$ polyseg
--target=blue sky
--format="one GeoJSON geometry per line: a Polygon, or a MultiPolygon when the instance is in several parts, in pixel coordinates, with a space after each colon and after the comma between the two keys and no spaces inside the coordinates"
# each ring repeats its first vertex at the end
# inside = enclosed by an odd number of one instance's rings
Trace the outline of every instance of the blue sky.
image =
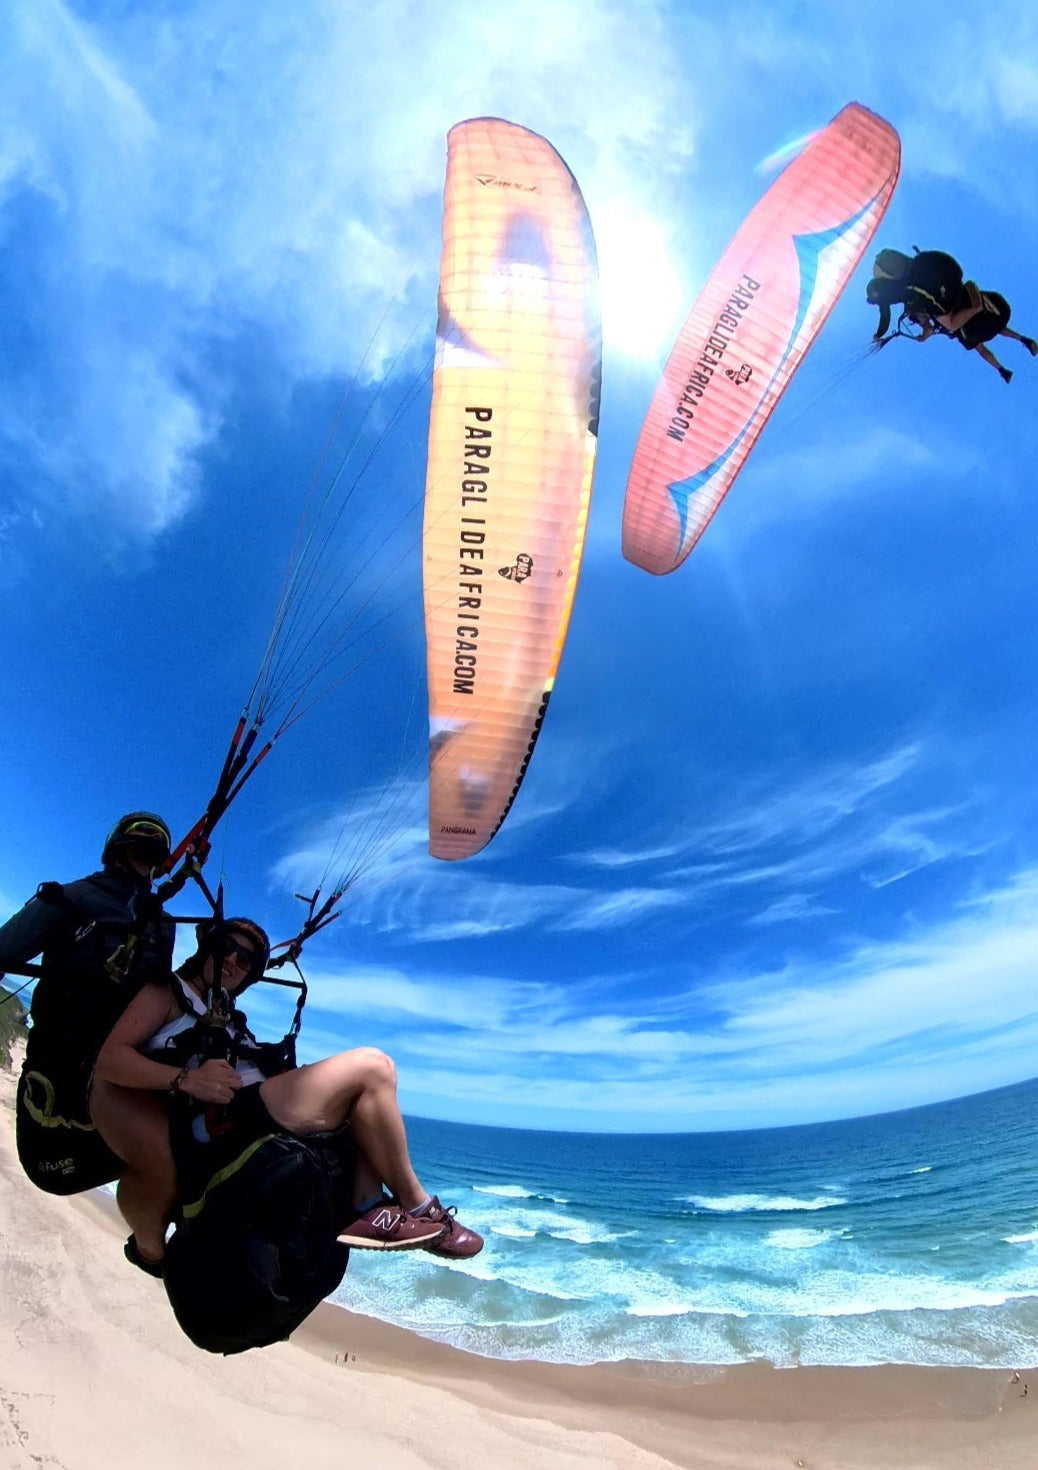
{"type": "MultiPolygon", "coordinates": [[[[161,811],[179,833],[201,812],[264,649],[298,519],[340,405],[346,409],[328,464],[354,443],[336,493],[357,482],[331,544],[372,624],[367,661],[289,731],[221,827],[209,875],[225,874],[229,904],[286,938],[299,925],[293,893],[354,858],[366,868],[343,918],[306,953],[313,993],[303,1054],[370,1042],[398,1059],[404,1108],[427,1116],[538,1127],[669,1129],[761,1126],[885,1110],[1011,1083],[1038,1071],[1038,839],[1032,766],[1038,694],[1033,458],[1038,363],[1005,342],[1013,385],[947,341],[862,356],[874,323],[859,271],[700,546],[673,576],[657,580],[624,563],[618,550],[625,471],[664,356],[710,266],[771,177],[765,160],[857,98],[892,121],[904,142],[902,179],[876,245],[949,249],[982,284],[1009,296],[1017,329],[1038,332],[1038,14],[1021,0],[951,23],[937,3],[914,8],[911,33],[938,38],[921,64],[899,5],[878,0],[865,20],[815,0],[792,7],[583,2],[414,5],[10,1],[0,17],[0,795],[0,908],[11,912],[43,878],[71,879],[92,868],[110,819],[138,805],[161,811]],[[443,865],[424,855],[425,717],[418,548],[447,129],[476,114],[502,115],[549,137],[582,184],[600,249],[605,348],[600,450],[585,562],[556,692],[529,773],[504,829],[477,859],[443,865]]],[[[285,1008],[277,995],[252,1006],[259,1025],[277,1029],[285,1008]]]]}

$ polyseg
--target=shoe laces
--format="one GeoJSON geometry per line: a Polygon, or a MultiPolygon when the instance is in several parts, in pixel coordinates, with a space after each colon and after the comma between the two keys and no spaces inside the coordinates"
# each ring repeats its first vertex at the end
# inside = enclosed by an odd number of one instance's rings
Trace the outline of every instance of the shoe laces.
{"type": "Polygon", "coordinates": [[[444,1207],[435,1197],[421,1218],[428,1218],[445,1225],[445,1232],[448,1236],[456,1226],[457,1206],[444,1207]]]}

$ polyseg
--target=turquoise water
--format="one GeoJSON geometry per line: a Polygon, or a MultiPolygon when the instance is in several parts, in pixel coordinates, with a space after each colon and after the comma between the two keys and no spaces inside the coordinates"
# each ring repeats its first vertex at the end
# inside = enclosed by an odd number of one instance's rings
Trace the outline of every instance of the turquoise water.
{"type": "Polygon", "coordinates": [[[902,1363],[1016,1367],[1038,1363],[1038,1079],[1027,1083],[936,1106],[842,1122],[761,1131],[668,1135],[603,1135],[531,1132],[407,1120],[413,1155],[422,1180],[486,1236],[486,1250],[470,1263],[443,1263],[421,1252],[391,1257],[355,1251],[337,1300],[348,1307],[485,1355],[575,1363],[629,1358],[723,1365],[762,1358],[780,1365],[902,1363]]]}

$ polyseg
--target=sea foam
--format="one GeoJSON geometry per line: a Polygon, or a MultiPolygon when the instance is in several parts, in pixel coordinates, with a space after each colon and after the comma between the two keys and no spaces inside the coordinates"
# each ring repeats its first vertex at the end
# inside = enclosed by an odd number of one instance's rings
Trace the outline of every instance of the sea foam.
{"type": "Polygon", "coordinates": [[[825,1195],[808,1198],[799,1198],[791,1196],[754,1194],[749,1193],[723,1196],[684,1196],[685,1201],[701,1209],[719,1213],[815,1211],[845,1205],[847,1200],[837,1195],[825,1195]]]}
{"type": "Polygon", "coordinates": [[[799,1228],[775,1230],[769,1233],[764,1242],[765,1245],[776,1249],[795,1250],[807,1249],[823,1244],[834,1237],[834,1231],[799,1228]]]}

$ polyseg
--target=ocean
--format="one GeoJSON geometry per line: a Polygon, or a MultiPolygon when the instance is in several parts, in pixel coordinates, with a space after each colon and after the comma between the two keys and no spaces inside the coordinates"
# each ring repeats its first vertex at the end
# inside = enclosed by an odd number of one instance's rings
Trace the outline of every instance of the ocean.
{"type": "Polygon", "coordinates": [[[577,1364],[632,1359],[679,1364],[731,1364],[763,1358],[779,1366],[895,1363],[1013,1368],[1038,1364],[1038,1084],[1037,1080],[951,1102],[847,1121],[767,1130],[693,1134],[610,1135],[521,1131],[407,1119],[412,1155],[421,1180],[486,1237],[485,1250],[467,1263],[444,1263],[420,1251],[393,1255],[355,1251],[336,1300],[346,1307],[483,1355],[577,1364]]]}

